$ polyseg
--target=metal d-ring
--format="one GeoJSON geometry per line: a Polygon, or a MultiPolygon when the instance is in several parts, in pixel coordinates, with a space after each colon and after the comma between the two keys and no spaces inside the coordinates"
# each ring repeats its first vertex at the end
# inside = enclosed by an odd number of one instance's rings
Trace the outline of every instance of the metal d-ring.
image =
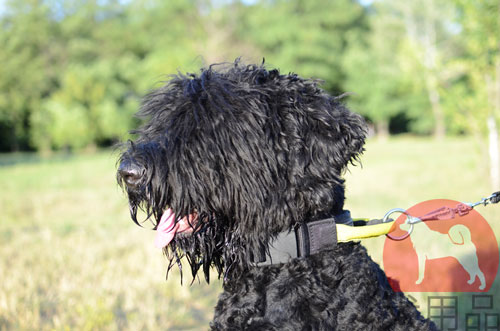
{"type": "Polygon", "coordinates": [[[384,223],[388,221],[389,220],[389,216],[397,212],[404,214],[407,216],[407,224],[410,224],[410,227],[406,234],[405,234],[401,236],[394,236],[389,233],[386,234],[387,237],[393,240],[400,241],[406,239],[412,233],[413,229],[413,224],[421,220],[419,218],[413,217],[406,212],[406,210],[399,208],[394,208],[389,211],[384,215],[383,220],[384,223]]]}

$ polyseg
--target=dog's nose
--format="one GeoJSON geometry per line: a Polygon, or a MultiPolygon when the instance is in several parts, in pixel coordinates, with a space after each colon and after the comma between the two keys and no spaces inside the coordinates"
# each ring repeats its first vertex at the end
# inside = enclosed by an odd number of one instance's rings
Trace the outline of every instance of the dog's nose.
{"type": "Polygon", "coordinates": [[[123,180],[127,186],[131,187],[135,187],[140,182],[144,172],[141,167],[134,163],[128,160],[123,160],[120,164],[118,171],[119,175],[123,180]]]}

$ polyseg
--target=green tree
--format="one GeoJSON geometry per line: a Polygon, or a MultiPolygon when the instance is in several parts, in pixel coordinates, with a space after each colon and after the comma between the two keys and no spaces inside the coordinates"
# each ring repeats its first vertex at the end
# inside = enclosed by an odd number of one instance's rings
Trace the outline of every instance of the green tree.
{"type": "Polygon", "coordinates": [[[361,34],[367,30],[365,10],[358,2],[350,0],[323,1],[315,0],[295,0],[289,1],[280,0],[276,1],[262,1],[252,6],[247,7],[240,18],[240,24],[237,33],[243,40],[247,40],[254,44],[269,64],[279,66],[284,72],[297,71],[301,76],[325,79],[325,88],[334,93],[342,93],[344,88],[345,71],[342,67],[342,59],[350,41],[360,39],[352,36],[361,34]]]}
{"type": "Polygon", "coordinates": [[[49,94],[57,83],[58,65],[60,58],[59,48],[55,41],[59,32],[57,26],[50,20],[51,12],[42,0],[24,0],[22,1],[10,1],[5,4],[5,10],[0,19],[0,71],[0,149],[15,150],[27,148],[29,139],[29,121],[30,111],[40,106],[42,98],[49,94]]]}
{"type": "Polygon", "coordinates": [[[155,84],[166,79],[165,74],[175,72],[180,68],[199,68],[198,56],[204,35],[201,9],[197,1],[180,1],[140,0],[128,2],[113,0],[93,0],[84,2],[73,0],[17,0],[6,3],[5,13],[0,17],[0,41],[3,46],[0,51],[0,149],[14,150],[28,147],[28,143],[37,149],[80,148],[89,145],[106,145],[121,139],[125,132],[133,126],[132,113],[137,110],[141,96],[153,88],[155,84]]]}
{"type": "Polygon", "coordinates": [[[395,0],[389,0],[394,10],[401,18],[406,30],[406,40],[400,57],[406,60],[404,64],[406,76],[413,81],[416,89],[422,91],[426,94],[432,113],[434,121],[434,135],[438,138],[444,137],[446,130],[446,119],[443,107],[443,89],[449,85],[450,79],[455,74],[448,72],[452,69],[447,65],[454,56],[456,47],[453,23],[456,13],[455,6],[447,0],[427,0],[415,2],[403,2],[395,0]]]}
{"type": "Polygon", "coordinates": [[[498,140],[498,121],[500,117],[500,0],[482,0],[473,2],[462,0],[455,0],[460,10],[459,22],[461,27],[461,39],[463,50],[462,55],[456,59],[457,65],[462,68],[462,75],[455,83],[450,92],[449,104],[457,110],[455,116],[463,125],[483,140],[488,135],[488,151],[490,158],[490,175],[492,186],[496,190],[500,185],[500,162],[498,140]]]}
{"type": "Polygon", "coordinates": [[[389,8],[384,2],[373,5],[369,18],[370,29],[361,42],[352,41],[343,62],[347,74],[345,86],[347,90],[354,92],[349,101],[353,108],[374,123],[376,132],[381,138],[389,135],[389,123],[392,118],[405,110],[408,106],[407,102],[410,91],[404,87],[402,76],[402,70],[398,62],[397,54],[404,36],[404,27],[400,19],[394,16],[389,8]]]}
{"type": "Polygon", "coordinates": [[[60,88],[42,103],[42,107],[32,111],[32,142],[38,149],[61,148],[65,147],[81,148],[89,145],[121,140],[124,134],[132,125],[133,114],[138,106],[137,98],[131,92],[131,83],[122,75],[123,69],[133,66],[135,61],[126,57],[122,57],[113,62],[102,60],[91,66],[74,65],[69,67],[63,74],[60,88]]]}

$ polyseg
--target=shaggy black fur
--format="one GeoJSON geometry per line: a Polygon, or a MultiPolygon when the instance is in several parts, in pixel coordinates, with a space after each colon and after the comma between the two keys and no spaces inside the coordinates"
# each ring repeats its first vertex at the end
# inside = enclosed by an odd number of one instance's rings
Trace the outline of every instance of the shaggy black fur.
{"type": "Polygon", "coordinates": [[[177,75],[164,86],[146,97],[139,115],[147,121],[135,133],[137,138],[121,156],[119,173],[118,182],[127,189],[133,221],[138,223],[137,210],[142,207],[157,225],[165,208],[172,208],[180,218],[197,211],[199,217],[192,235],[177,235],[165,250],[172,266],[186,256],[194,278],[201,269],[208,282],[210,267],[214,267],[224,278],[224,292],[220,297],[211,327],[217,330],[435,330],[434,324],[424,319],[411,303],[400,293],[393,292],[380,268],[368,256],[365,249],[357,243],[340,244],[334,249],[284,264],[253,268],[250,257],[280,232],[292,230],[298,225],[340,213],[343,209],[344,199],[343,170],[362,153],[366,131],[363,119],[350,111],[335,97],[329,95],[319,87],[316,81],[304,79],[294,74],[283,75],[277,70],[268,70],[262,65],[244,65],[237,61],[233,64],[216,65],[201,70],[201,74],[177,75]]]}

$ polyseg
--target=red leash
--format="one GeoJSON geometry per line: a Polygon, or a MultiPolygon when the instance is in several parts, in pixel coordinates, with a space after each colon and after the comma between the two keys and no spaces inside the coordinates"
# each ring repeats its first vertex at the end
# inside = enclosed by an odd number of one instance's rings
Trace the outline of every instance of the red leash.
{"type": "Polygon", "coordinates": [[[454,208],[443,206],[420,217],[411,216],[405,210],[397,208],[390,211],[384,216],[383,221],[385,222],[389,220],[389,216],[393,213],[398,212],[405,214],[407,217],[406,223],[411,225],[408,232],[402,236],[397,237],[389,233],[385,235],[392,240],[402,240],[408,237],[411,233],[413,229],[413,225],[420,222],[436,220],[447,220],[467,215],[474,207],[481,204],[485,206],[489,204],[494,204],[500,202],[500,191],[497,191],[489,196],[480,200],[480,201],[473,203],[460,203],[454,208]]]}

